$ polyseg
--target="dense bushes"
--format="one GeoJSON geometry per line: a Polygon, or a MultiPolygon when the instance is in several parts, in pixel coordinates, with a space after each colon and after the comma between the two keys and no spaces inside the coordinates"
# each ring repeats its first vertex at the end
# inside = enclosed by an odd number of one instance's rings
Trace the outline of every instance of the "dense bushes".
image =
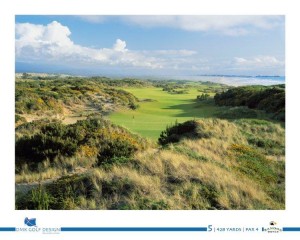
{"type": "Polygon", "coordinates": [[[162,131],[158,140],[161,145],[165,145],[169,143],[173,143],[178,142],[183,138],[188,137],[188,138],[201,137],[206,137],[199,132],[198,126],[199,126],[197,122],[193,120],[182,123],[179,123],[175,122],[175,125],[171,126],[167,126],[166,130],[162,131]]]}
{"type": "Polygon", "coordinates": [[[73,156],[76,151],[78,145],[79,139],[75,135],[74,128],[69,128],[59,123],[51,123],[43,127],[42,126],[40,133],[36,134],[32,136],[24,136],[19,139],[16,143],[16,157],[20,157],[22,159],[26,159],[25,161],[29,160],[30,164],[38,163],[46,159],[53,161],[55,157],[60,155],[66,157],[73,156]]]}
{"type": "Polygon", "coordinates": [[[271,113],[273,118],[281,121],[285,121],[285,90],[284,85],[277,85],[279,86],[263,87],[254,86],[240,87],[234,88],[222,93],[216,94],[214,98],[217,105],[224,106],[246,106],[250,108],[263,110],[267,112],[267,113],[271,113]]]}
{"type": "MultiPolygon", "coordinates": [[[[16,165],[18,169],[23,163],[27,163],[31,170],[36,170],[38,163],[47,159],[51,162],[60,157],[64,157],[66,158],[74,156],[77,154],[84,155],[83,157],[97,157],[98,161],[98,165],[100,165],[104,162],[117,157],[129,157],[136,151],[145,147],[145,141],[141,138],[132,134],[123,128],[116,126],[105,120],[101,119],[89,119],[87,120],[79,121],[75,124],[69,125],[64,125],[59,122],[55,122],[41,125],[40,129],[35,134],[31,135],[22,128],[23,136],[19,136],[16,141],[16,165]]],[[[29,129],[32,126],[28,125],[29,129]]]]}
{"type": "Polygon", "coordinates": [[[132,141],[132,139],[129,139],[122,136],[117,137],[119,138],[111,139],[107,142],[103,142],[100,146],[99,152],[97,157],[98,161],[98,165],[107,164],[113,164],[114,162],[118,163],[119,162],[126,162],[127,159],[133,155],[133,153],[137,151],[139,147],[137,141],[132,141]]]}

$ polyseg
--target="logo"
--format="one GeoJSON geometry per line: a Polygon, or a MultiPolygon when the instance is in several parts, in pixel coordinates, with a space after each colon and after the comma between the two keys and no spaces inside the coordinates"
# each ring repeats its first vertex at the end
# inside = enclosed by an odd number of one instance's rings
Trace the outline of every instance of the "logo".
{"type": "Polygon", "coordinates": [[[50,234],[60,234],[61,230],[61,228],[60,227],[46,226],[40,226],[44,224],[40,222],[38,227],[36,223],[36,218],[30,218],[26,217],[23,222],[27,226],[25,227],[16,227],[16,232],[26,233],[25,232],[31,233],[50,234]]]}
{"type": "Polygon", "coordinates": [[[24,220],[25,225],[29,226],[30,227],[37,227],[36,222],[36,218],[31,218],[30,220],[27,216],[24,220]]]}
{"type": "Polygon", "coordinates": [[[268,228],[264,228],[263,226],[262,230],[263,232],[272,233],[278,233],[282,231],[282,228],[276,227],[274,227],[278,224],[274,221],[270,221],[269,226],[268,228]]]}

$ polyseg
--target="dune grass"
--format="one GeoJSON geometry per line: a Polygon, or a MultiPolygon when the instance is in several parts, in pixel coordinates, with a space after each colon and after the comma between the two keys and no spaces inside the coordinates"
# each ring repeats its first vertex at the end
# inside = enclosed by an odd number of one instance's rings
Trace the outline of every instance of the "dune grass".
{"type": "Polygon", "coordinates": [[[165,91],[161,87],[147,86],[130,87],[117,85],[117,91],[120,87],[139,99],[131,110],[126,104],[114,109],[118,111],[107,116],[115,125],[102,118],[89,118],[72,125],[64,125],[58,122],[40,122],[24,123],[16,129],[16,150],[25,140],[31,144],[17,154],[16,183],[35,183],[36,188],[26,191],[16,192],[16,209],[156,209],[281,209],[285,209],[285,132],[284,125],[260,116],[260,112],[242,108],[221,107],[216,106],[212,98],[214,94],[212,89],[206,92],[200,87],[188,86],[181,94],[165,91]],[[31,149],[33,153],[48,153],[33,165],[33,154],[24,157],[24,150],[31,149]],[[211,96],[203,101],[195,100],[203,91],[211,96]],[[57,143],[67,147],[65,153],[52,147],[57,143]],[[150,139],[157,141],[163,129],[165,142],[158,141],[156,145],[150,139]],[[51,144],[43,144],[47,138],[51,144]],[[33,138],[33,135],[42,136],[42,138],[33,138]],[[49,159],[49,151],[54,155],[49,159]],[[29,137],[23,139],[23,135],[29,137]],[[44,141],[32,141],[41,139],[44,141]]]}
{"type": "Polygon", "coordinates": [[[162,148],[149,148],[145,150],[136,152],[134,156],[128,161],[116,164],[112,163],[108,166],[99,166],[86,173],[63,177],[39,189],[35,189],[23,196],[17,196],[17,209],[117,209],[121,210],[136,209],[270,209],[285,209],[285,184],[284,151],[279,151],[284,149],[284,130],[280,125],[269,122],[255,122],[247,120],[238,120],[234,122],[217,119],[203,119],[196,121],[198,134],[191,138],[182,139],[177,143],[172,143],[162,148]],[[261,135],[282,143],[276,151],[272,151],[272,146],[266,145],[263,149],[256,147],[256,141],[248,141],[258,135],[258,130],[261,135]],[[264,151],[280,157],[280,161],[263,155],[264,151]],[[42,197],[39,199],[34,198],[37,194],[42,197]]]}
{"type": "Polygon", "coordinates": [[[196,97],[200,94],[197,89],[189,88],[187,94],[171,94],[161,89],[163,88],[149,87],[147,88],[125,88],[124,90],[128,91],[141,100],[139,103],[140,107],[138,109],[134,110],[123,109],[110,115],[109,117],[112,122],[127,128],[133,132],[138,133],[144,137],[147,137],[156,140],[167,125],[175,124],[175,121],[182,122],[193,119],[212,117],[218,110],[213,101],[202,104],[196,101],[196,97]],[[151,101],[142,101],[145,99],[151,99],[151,101]]]}

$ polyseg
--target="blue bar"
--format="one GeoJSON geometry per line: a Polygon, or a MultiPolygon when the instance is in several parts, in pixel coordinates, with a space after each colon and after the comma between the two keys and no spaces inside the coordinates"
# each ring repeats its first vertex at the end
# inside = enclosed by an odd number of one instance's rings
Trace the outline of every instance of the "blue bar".
{"type": "Polygon", "coordinates": [[[0,231],[16,231],[16,228],[14,227],[0,227],[0,231]]]}
{"type": "Polygon", "coordinates": [[[169,232],[192,232],[207,231],[207,227],[61,227],[61,231],[81,231],[85,232],[90,231],[115,232],[125,231],[128,232],[139,232],[143,231],[156,232],[168,231],[169,232]]]}
{"type": "Polygon", "coordinates": [[[300,227],[283,227],[283,231],[300,231],[300,227]]]}

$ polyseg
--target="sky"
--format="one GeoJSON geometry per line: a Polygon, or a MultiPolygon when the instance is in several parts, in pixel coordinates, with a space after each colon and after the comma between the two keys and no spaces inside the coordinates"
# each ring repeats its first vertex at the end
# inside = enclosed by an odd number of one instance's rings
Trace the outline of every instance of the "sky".
{"type": "Polygon", "coordinates": [[[136,15],[110,16],[77,16],[17,15],[15,27],[15,42],[16,72],[36,72],[59,73],[87,75],[140,75],[150,76],[175,75],[179,76],[184,75],[220,74],[233,75],[276,75],[285,76],[285,16],[270,15],[200,16],[185,15],[175,16],[170,15],[160,16],[140,16],[136,15]]]}

